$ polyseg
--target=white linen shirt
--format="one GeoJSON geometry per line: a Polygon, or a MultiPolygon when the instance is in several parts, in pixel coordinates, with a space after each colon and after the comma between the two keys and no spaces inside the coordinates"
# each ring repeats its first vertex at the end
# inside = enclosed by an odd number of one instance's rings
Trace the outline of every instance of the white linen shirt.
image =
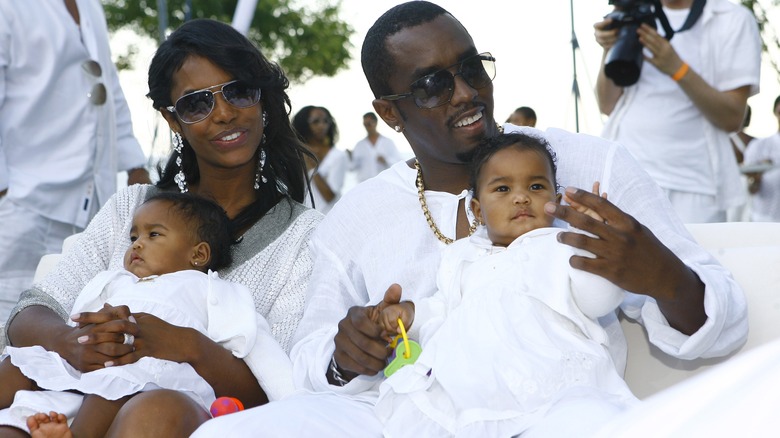
{"type": "MultiPolygon", "coordinates": [[[[415,301],[432,295],[436,290],[436,274],[445,245],[434,236],[422,212],[415,183],[416,171],[402,161],[377,177],[360,184],[347,193],[322,222],[311,239],[315,259],[303,318],[298,327],[291,355],[295,385],[314,391],[332,391],[372,403],[376,401],[381,375],[357,377],[342,388],[327,383],[326,372],[335,347],[334,340],[338,323],[352,306],[363,306],[380,302],[389,285],[399,283],[403,291],[402,299],[415,301]]],[[[653,299],[647,296],[628,293],[620,308],[630,317],[641,321],[647,329],[654,344],[667,353],[684,359],[725,355],[745,342],[748,328],[744,293],[731,276],[709,253],[696,244],[676,215],[662,191],[621,146],[599,138],[555,129],[544,131],[505,124],[505,132],[518,131],[545,137],[558,157],[558,182],[563,186],[590,188],[594,181],[600,181],[611,202],[649,228],[655,236],[697,274],[705,286],[704,306],[709,319],[694,335],[687,336],[670,327],[653,299]]],[[[445,236],[455,236],[458,201],[466,196],[466,190],[458,195],[428,190],[425,195],[432,218],[445,236]]],[[[626,343],[615,312],[599,319],[610,339],[609,350],[621,375],[626,365],[626,343]]]]}
{"type": "Polygon", "coordinates": [[[9,191],[7,195],[14,202],[47,218],[84,228],[93,213],[117,190],[117,171],[143,167],[146,160],[139,144],[133,135],[129,109],[125,100],[111,56],[107,28],[101,4],[98,0],[76,0],[80,16],[80,28],[73,20],[62,1],[44,0],[0,1],[0,149],[5,159],[9,191]],[[87,95],[98,81],[104,83],[107,89],[107,101],[102,105],[93,105],[87,95]],[[97,61],[102,67],[102,77],[95,78],[84,71],[81,64],[90,59],[97,61]]]}
{"type": "Polygon", "coordinates": [[[359,141],[355,146],[352,153],[352,167],[356,172],[358,181],[361,182],[373,177],[402,159],[400,153],[391,139],[379,134],[376,144],[372,144],[367,137],[359,141]],[[387,164],[383,165],[378,162],[379,157],[383,157],[387,164]]]}

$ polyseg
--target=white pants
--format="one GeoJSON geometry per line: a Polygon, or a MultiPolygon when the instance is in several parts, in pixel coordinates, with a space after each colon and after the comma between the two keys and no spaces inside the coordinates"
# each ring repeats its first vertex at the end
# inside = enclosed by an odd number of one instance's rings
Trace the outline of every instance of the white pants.
{"type": "MultiPolygon", "coordinates": [[[[297,393],[282,400],[272,402],[262,406],[223,416],[207,421],[190,438],[254,436],[281,437],[289,438],[298,437],[328,437],[339,438],[358,437],[363,438],[382,437],[382,425],[374,413],[373,403],[362,402],[330,393],[297,393]]],[[[409,436],[415,436],[411,430],[409,436]]]]}
{"type": "Polygon", "coordinates": [[[720,209],[714,196],[682,191],[663,189],[683,223],[703,223],[724,222],[728,219],[726,210],[720,209]]]}
{"type": "Polygon", "coordinates": [[[0,201],[0,325],[4,324],[13,308],[16,304],[20,294],[31,287],[36,267],[41,257],[46,254],[60,252],[63,240],[68,236],[83,230],[78,227],[48,219],[18,205],[4,196],[0,201]]]}

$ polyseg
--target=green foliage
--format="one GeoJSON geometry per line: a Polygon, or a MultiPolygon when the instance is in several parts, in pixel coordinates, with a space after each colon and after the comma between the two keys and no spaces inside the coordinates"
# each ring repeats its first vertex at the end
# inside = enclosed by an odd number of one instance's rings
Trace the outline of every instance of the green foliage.
{"type": "MultiPolygon", "coordinates": [[[[351,44],[348,40],[355,30],[347,23],[339,20],[340,1],[333,5],[322,4],[318,7],[295,8],[290,0],[259,0],[248,35],[268,58],[279,63],[284,69],[291,81],[303,82],[316,75],[333,76],[346,66],[350,58],[351,44]]],[[[140,35],[160,40],[159,19],[156,0],[102,0],[109,28],[113,31],[127,27],[140,35]]],[[[238,0],[192,0],[191,18],[210,18],[230,23],[238,0]]],[[[182,24],[186,16],[186,0],[167,0],[167,22],[168,32],[182,24]]]]}
{"type": "Polygon", "coordinates": [[[780,4],[780,0],[740,0],[741,4],[748,8],[755,16],[760,30],[762,41],[762,49],[764,54],[764,58],[770,62],[777,74],[779,82],[780,80],[780,52],[777,51],[780,46],[780,41],[778,41],[778,34],[769,19],[767,12],[767,8],[775,8],[780,4]]]}

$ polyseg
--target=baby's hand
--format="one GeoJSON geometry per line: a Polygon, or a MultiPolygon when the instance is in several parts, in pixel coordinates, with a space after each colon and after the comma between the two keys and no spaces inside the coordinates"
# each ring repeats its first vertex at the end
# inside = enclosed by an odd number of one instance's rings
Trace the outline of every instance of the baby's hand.
{"type": "MultiPolygon", "coordinates": [[[[601,222],[605,222],[605,220],[597,213],[593,210],[585,206],[572,201],[568,198],[566,198],[567,202],[574,208],[579,212],[587,215],[601,222]]],[[[595,181],[592,188],[592,193],[600,196],[605,199],[607,199],[607,192],[600,193],[600,181],[595,181]]]]}
{"type": "Polygon", "coordinates": [[[383,334],[390,343],[396,335],[402,333],[398,322],[399,318],[403,323],[405,330],[409,330],[414,320],[415,309],[413,301],[404,301],[399,303],[388,306],[384,308],[379,316],[379,322],[383,328],[383,334]]]}

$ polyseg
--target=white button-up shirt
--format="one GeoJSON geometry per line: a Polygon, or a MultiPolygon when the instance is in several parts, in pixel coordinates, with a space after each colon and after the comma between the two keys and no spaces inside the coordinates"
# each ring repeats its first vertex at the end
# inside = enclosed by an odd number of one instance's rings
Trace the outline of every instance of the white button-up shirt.
{"type": "Polygon", "coordinates": [[[116,172],[144,166],[145,156],[133,134],[129,110],[120,86],[116,70],[111,58],[105,17],[99,0],[77,0],[80,18],[80,26],[73,20],[62,1],[40,0],[0,1],[0,156],[0,190],[5,178],[9,190],[7,196],[15,202],[48,218],[82,227],[87,224],[91,214],[116,191],[116,172]],[[88,95],[98,81],[106,85],[108,99],[101,106],[91,103],[88,95]],[[96,60],[101,66],[103,74],[99,77],[90,76],[81,66],[87,60],[96,60]]]}

